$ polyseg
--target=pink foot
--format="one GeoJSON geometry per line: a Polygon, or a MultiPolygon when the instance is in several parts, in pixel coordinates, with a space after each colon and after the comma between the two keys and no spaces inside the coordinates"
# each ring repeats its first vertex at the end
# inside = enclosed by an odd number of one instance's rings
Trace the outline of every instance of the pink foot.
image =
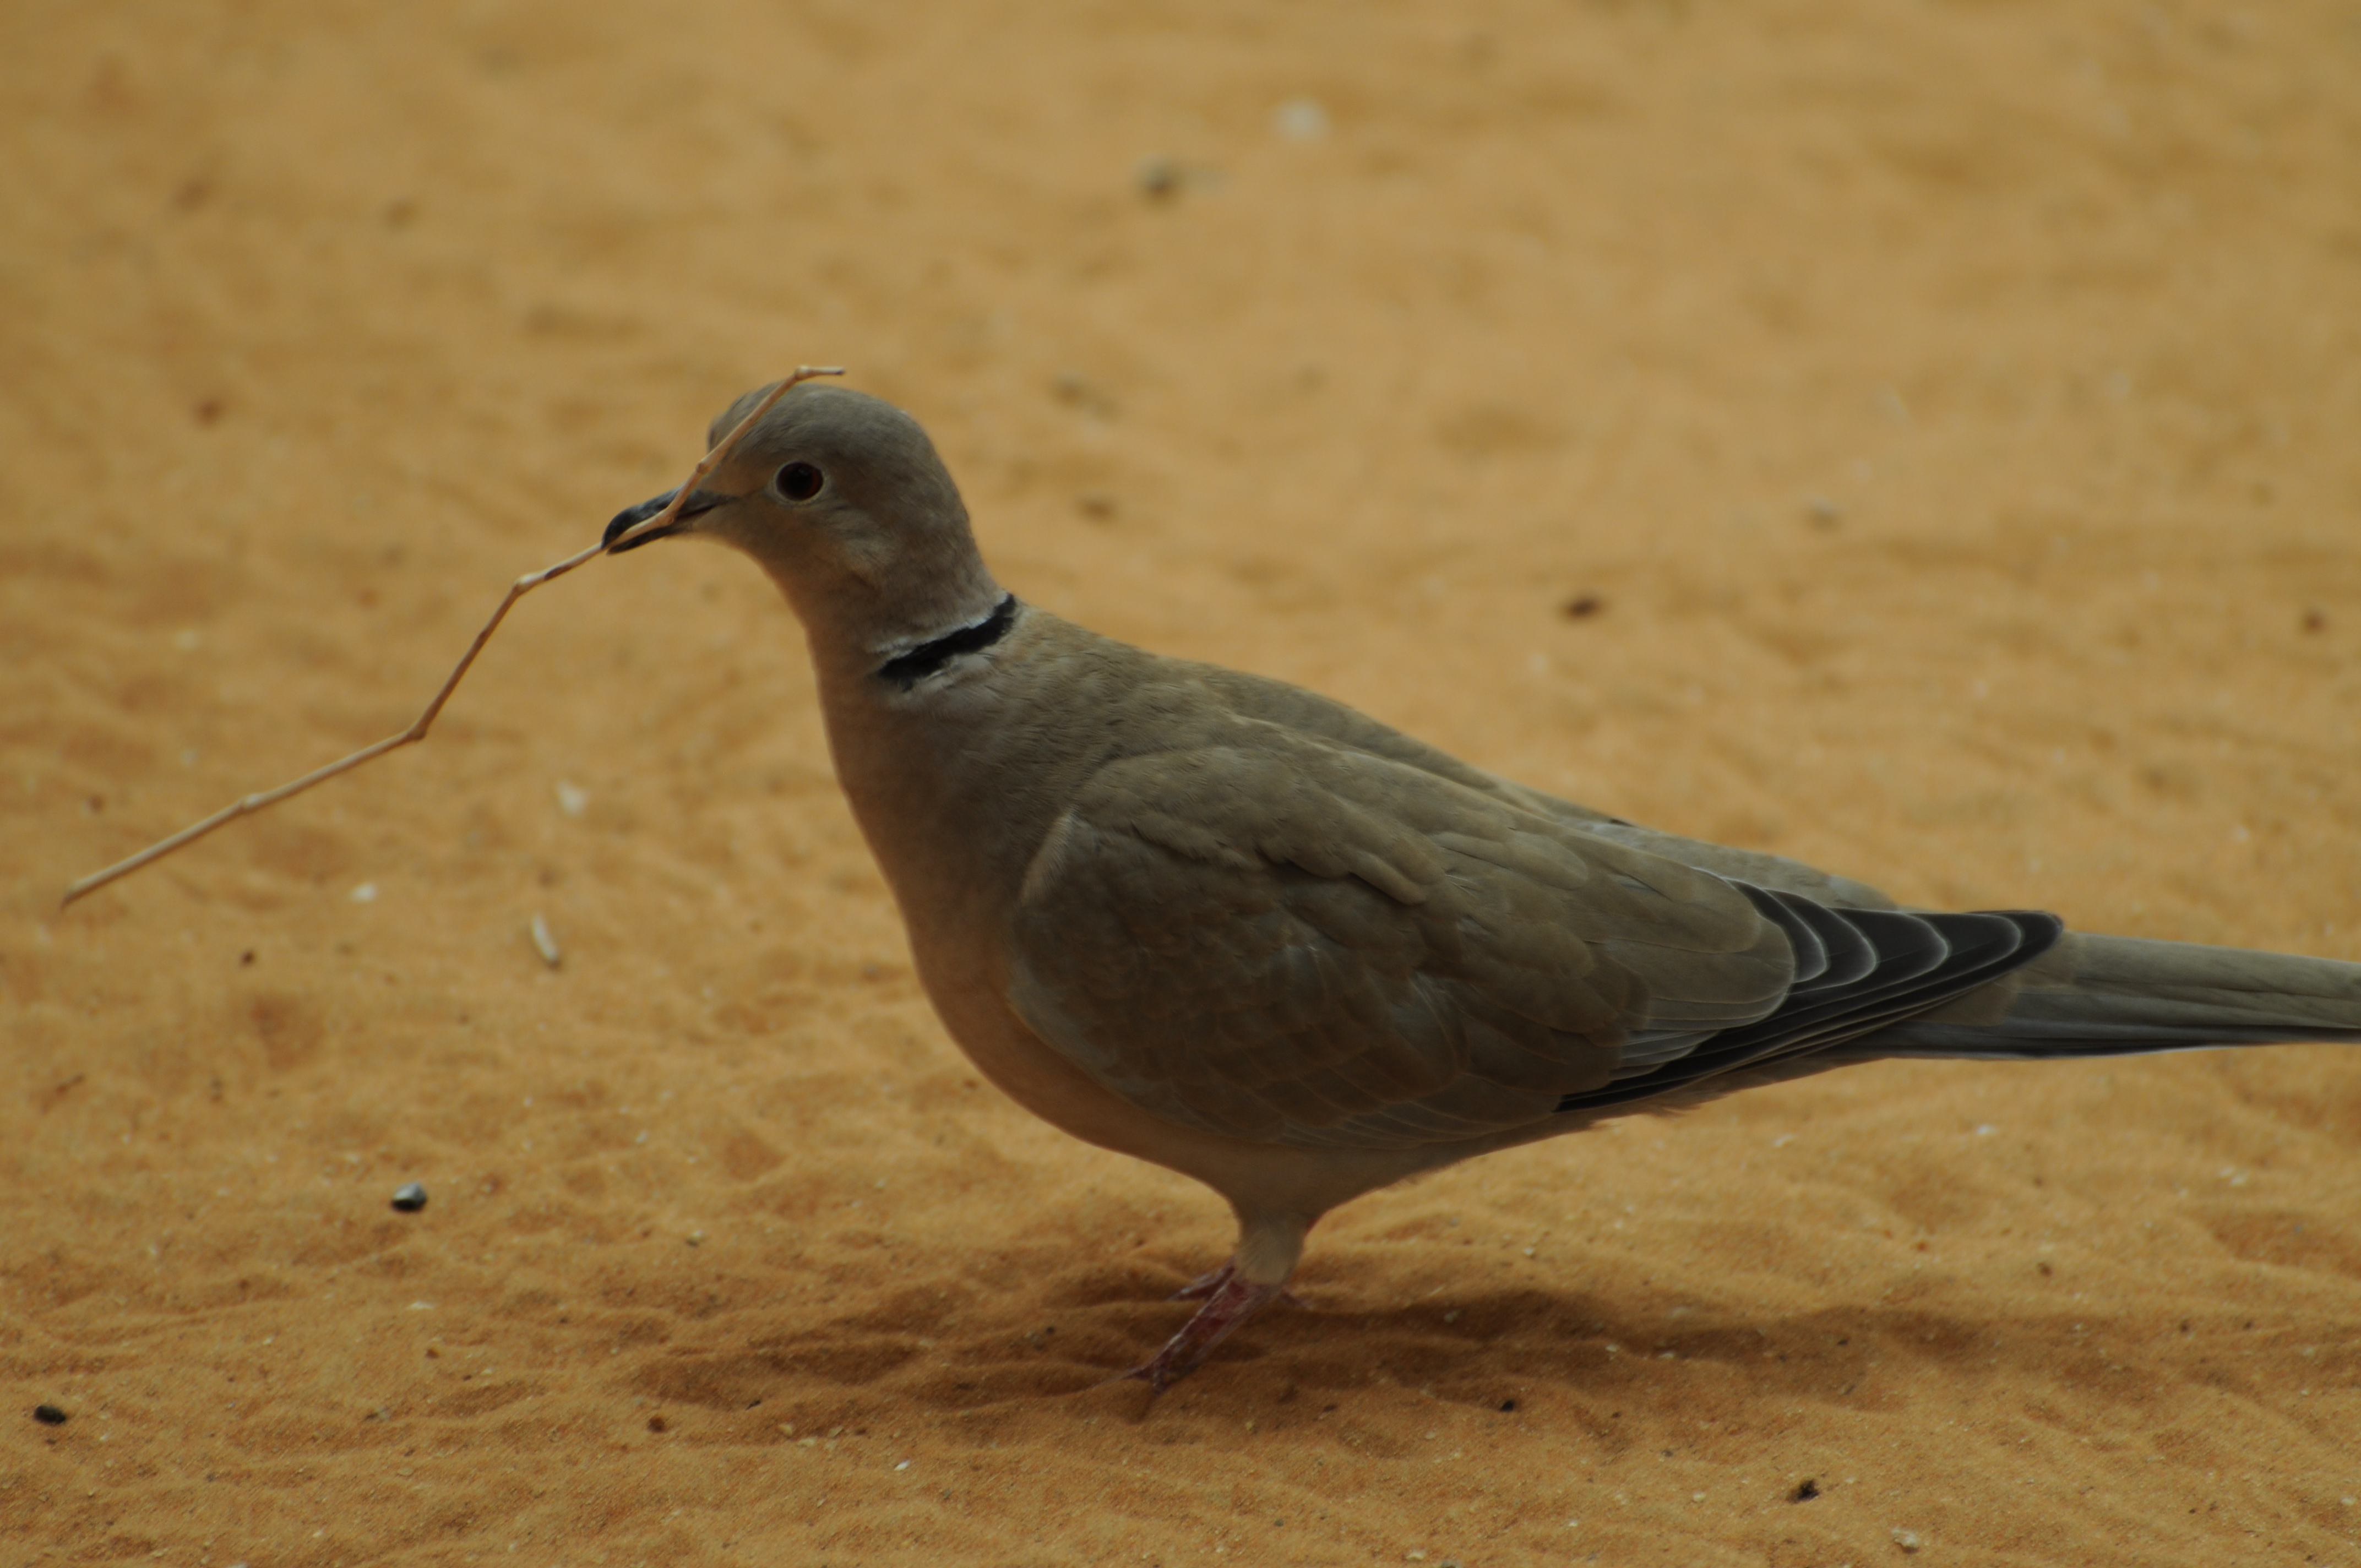
{"type": "Polygon", "coordinates": [[[1224,1339],[1284,1292],[1280,1286],[1256,1284],[1237,1277],[1230,1265],[1189,1286],[1182,1296],[1204,1295],[1203,1304],[1152,1359],[1115,1380],[1144,1380],[1159,1393],[1197,1368],[1224,1339]]]}

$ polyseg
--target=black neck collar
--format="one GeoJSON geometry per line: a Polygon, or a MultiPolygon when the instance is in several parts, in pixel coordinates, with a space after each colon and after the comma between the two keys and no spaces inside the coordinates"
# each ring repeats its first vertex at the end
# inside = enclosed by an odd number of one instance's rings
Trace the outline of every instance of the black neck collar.
{"type": "Polygon", "coordinates": [[[985,649],[1002,640],[1012,628],[1018,604],[1015,595],[1005,595],[985,620],[917,646],[883,663],[874,674],[907,692],[919,681],[942,670],[954,657],[985,649]]]}

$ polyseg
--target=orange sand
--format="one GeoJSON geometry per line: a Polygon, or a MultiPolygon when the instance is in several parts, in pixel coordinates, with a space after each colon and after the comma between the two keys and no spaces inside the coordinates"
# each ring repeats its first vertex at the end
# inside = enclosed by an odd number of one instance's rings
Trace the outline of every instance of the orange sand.
{"type": "Polygon", "coordinates": [[[69,878],[407,721],[509,578],[580,546],[615,509],[674,481],[727,398],[798,361],[840,362],[930,423],[1012,587],[1111,633],[1323,687],[1477,762],[1658,825],[1807,857],[1934,905],[2043,905],[2092,927],[2360,958],[2361,36],[2349,4],[1301,4],[160,5],[20,4],[0,60],[0,1537],[31,1562],[290,1564],[1882,1563],[2009,1563],[2351,1562],[2361,1517],[2361,1054],[2320,1047],[2052,1069],[1894,1064],[1500,1157],[1353,1204],[1314,1235],[1301,1293],[1158,1407],[1094,1385],[1176,1326],[1164,1294],[1228,1245],[1220,1205],[1182,1180],[1066,1141],[979,1086],[916,992],[896,918],[830,781],[796,627],[743,562],[676,546],[597,565],[526,602],[431,740],[57,915],[69,878]],[[1275,112],[1316,99],[1326,135],[1282,135],[1275,112]],[[525,934],[539,912],[565,948],[553,971],[525,934]]]}

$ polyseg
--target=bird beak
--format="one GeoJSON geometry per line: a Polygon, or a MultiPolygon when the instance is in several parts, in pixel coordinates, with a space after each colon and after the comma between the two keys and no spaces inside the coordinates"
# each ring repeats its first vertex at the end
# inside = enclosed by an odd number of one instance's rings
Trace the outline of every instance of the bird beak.
{"type": "Polygon", "coordinates": [[[661,514],[680,493],[676,488],[619,512],[607,526],[601,543],[609,553],[623,553],[650,542],[681,532],[691,519],[736,498],[703,489],[691,492],[664,526],[636,534],[618,544],[632,529],[661,514]]]}

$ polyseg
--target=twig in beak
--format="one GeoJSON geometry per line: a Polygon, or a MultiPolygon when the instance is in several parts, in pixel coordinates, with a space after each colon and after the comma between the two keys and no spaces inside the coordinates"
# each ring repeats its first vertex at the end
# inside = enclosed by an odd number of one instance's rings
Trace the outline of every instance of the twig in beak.
{"type": "Polygon", "coordinates": [[[664,510],[616,535],[602,547],[610,553],[671,525],[690,496],[726,458],[750,429],[796,384],[822,376],[841,376],[843,367],[798,367],[795,373],[778,383],[700,460],[664,510]]]}
{"type": "Polygon", "coordinates": [[[170,854],[239,817],[258,812],[401,747],[423,740],[456,689],[513,605],[528,592],[580,566],[631,539],[671,523],[686,497],[723,462],[752,424],[795,385],[817,377],[842,375],[841,367],[801,367],[775,386],[751,412],[702,458],[664,510],[609,542],[595,544],[542,570],[516,579],[426,708],[407,729],[275,789],[250,795],[124,860],[74,882],[65,892],[60,907],[170,854]]]}

